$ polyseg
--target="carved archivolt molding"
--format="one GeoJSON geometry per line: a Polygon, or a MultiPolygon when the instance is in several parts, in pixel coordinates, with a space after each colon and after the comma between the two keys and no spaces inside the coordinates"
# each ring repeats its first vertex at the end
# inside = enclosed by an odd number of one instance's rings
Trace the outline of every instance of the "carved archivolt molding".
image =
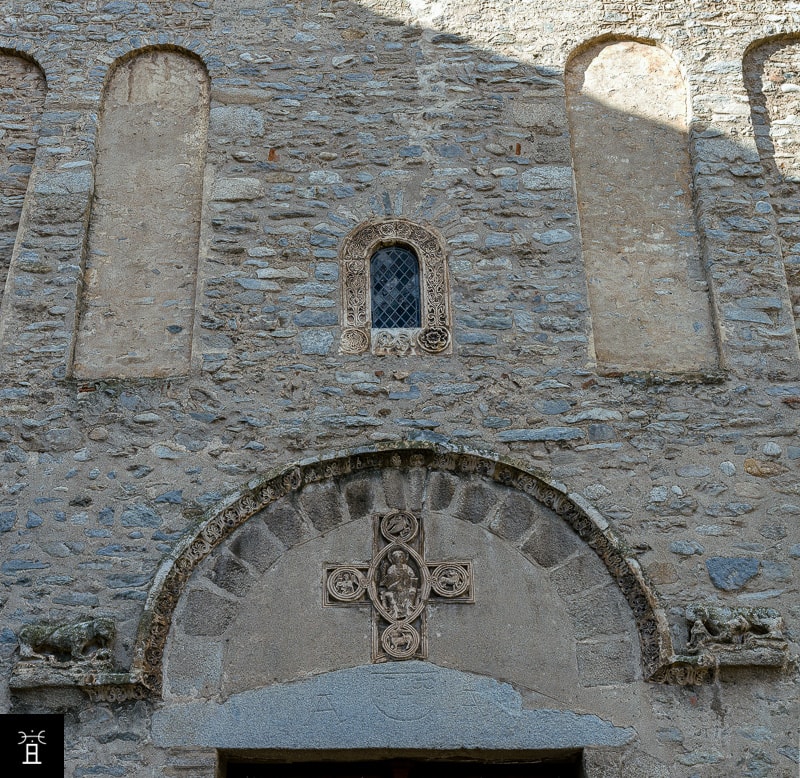
{"type": "MultiPolygon", "coordinates": [[[[156,575],[142,617],[130,673],[109,672],[105,666],[89,666],[81,662],[73,666],[53,668],[51,662],[31,661],[18,663],[10,685],[19,693],[51,686],[77,686],[95,700],[113,702],[141,699],[161,693],[163,656],[175,609],[188,581],[198,564],[243,523],[273,502],[312,483],[339,478],[359,471],[420,468],[483,477],[527,494],[560,516],[597,553],[629,604],[637,626],[645,678],[653,682],[692,685],[716,681],[720,669],[727,666],[756,666],[785,667],[789,658],[780,615],[767,608],[726,608],[696,605],[686,611],[691,638],[683,653],[674,653],[666,615],[638,563],[602,517],[578,497],[509,462],[435,444],[419,443],[391,450],[368,449],[278,470],[233,496],[178,545],[156,575]]],[[[371,603],[377,612],[379,643],[372,646],[377,661],[424,656],[424,625],[413,623],[417,611],[408,614],[381,596],[382,580],[391,574],[380,565],[393,550],[404,550],[415,563],[416,576],[424,583],[425,598],[436,596],[455,602],[472,602],[472,573],[469,561],[427,562],[424,557],[419,518],[401,511],[377,516],[375,553],[371,562],[334,565],[325,572],[323,597],[328,604],[371,603]],[[398,518],[408,521],[409,533],[396,528],[398,518]]]]}
{"type": "MultiPolygon", "coordinates": [[[[292,467],[269,476],[239,494],[201,524],[195,533],[180,544],[158,572],[146,604],[135,651],[131,675],[155,694],[161,691],[163,655],[175,608],[194,568],[237,528],[268,505],[307,484],[340,477],[359,471],[389,468],[419,468],[482,476],[527,494],[555,512],[596,552],[618,585],[632,610],[639,633],[645,678],[665,680],[663,671],[675,660],[666,616],[638,563],[599,515],[577,498],[510,463],[474,453],[457,452],[434,444],[421,443],[394,450],[361,449],[351,454],[292,467]]],[[[336,569],[349,569],[357,598],[362,596],[361,588],[370,583],[358,565],[343,565],[336,569]]],[[[347,601],[347,586],[335,580],[331,584],[339,601],[347,601]]]]}
{"type": "Polygon", "coordinates": [[[407,220],[395,218],[369,222],[354,229],[344,240],[340,253],[343,302],[343,327],[340,340],[340,354],[356,354],[371,351],[376,354],[452,353],[452,322],[446,246],[442,238],[428,228],[407,220]],[[386,245],[403,245],[413,250],[419,260],[421,285],[421,328],[375,329],[371,328],[370,271],[370,260],[375,251],[386,245]]]}

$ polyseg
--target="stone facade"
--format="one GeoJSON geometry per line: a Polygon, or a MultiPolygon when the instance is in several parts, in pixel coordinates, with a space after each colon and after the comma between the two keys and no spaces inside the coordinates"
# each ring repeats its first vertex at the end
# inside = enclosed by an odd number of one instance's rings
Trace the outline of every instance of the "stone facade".
{"type": "Polygon", "coordinates": [[[0,711],[66,712],[68,776],[215,776],[237,754],[271,760],[418,755],[461,759],[494,751],[506,758],[579,755],[586,776],[796,776],[798,768],[797,586],[800,543],[797,149],[800,143],[800,4],[783,0],[539,0],[529,3],[398,0],[127,2],[8,2],[0,22],[0,466],[0,711]],[[399,610],[375,617],[390,554],[373,546],[382,517],[401,511],[418,518],[425,530],[405,578],[406,596],[435,574],[428,559],[470,572],[471,597],[417,607],[427,649],[395,662],[374,631],[404,621],[399,610]],[[414,250],[421,265],[423,321],[414,331],[370,327],[368,252],[395,243],[414,250]],[[376,591],[341,608],[326,595],[326,572],[346,566],[376,591]]]}

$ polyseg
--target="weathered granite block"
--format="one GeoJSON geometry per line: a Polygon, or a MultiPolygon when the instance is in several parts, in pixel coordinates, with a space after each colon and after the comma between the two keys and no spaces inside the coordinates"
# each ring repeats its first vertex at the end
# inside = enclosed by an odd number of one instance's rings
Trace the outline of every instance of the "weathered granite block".
{"type": "Polygon", "coordinates": [[[475,524],[479,524],[489,519],[499,507],[503,496],[500,491],[488,484],[479,482],[468,483],[461,489],[455,514],[464,520],[475,524]]]}
{"type": "Polygon", "coordinates": [[[279,540],[287,546],[294,545],[307,531],[302,515],[292,503],[277,502],[269,506],[259,514],[259,517],[279,540]]]}
{"type": "Polygon", "coordinates": [[[321,484],[308,484],[298,496],[298,502],[306,515],[317,530],[325,532],[337,526],[344,518],[344,512],[339,487],[335,484],[329,482],[321,484]]]}
{"type": "Polygon", "coordinates": [[[558,591],[563,597],[568,598],[584,590],[596,586],[608,572],[599,557],[589,549],[579,551],[578,555],[568,558],[550,569],[550,578],[554,583],[558,591]]]}
{"type": "Polygon", "coordinates": [[[359,519],[371,513],[374,509],[376,498],[375,490],[379,488],[378,476],[355,476],[344,481],[342,488],[351,519],[359,519]]]}
{"type": "Polygon", "coordinates": [[[522,547],[523,552],[544,567],[552,567],[580,549],[581,543],[574,530],[559,517],[549,515],[537,521],[522,547]]]}
{"type": "Polygon", "coordinates": [[[534,523],[537,517],[541,512],[541,506],[537,505],[530,497],[516,493],[512,493],[507,496],[498,509],[496,517],[490,523],[490,529],[510,541],[517,541],[527,532],[534,523]]]}
{"type": "Polygon", "coordinates": [[[444,510],[448,508],[456,492],[456,488],[457,482],[455,478],[446,473],[438,472],[429,474],[427,500],[426,507],[431,511],[444,510]]]}
{"type": "Polygon", "coordinates": [[[586,591],[577,598],[567,601],[567,609],[573,621],[575,635],[578,640],[590,639],[594,636],[602,636],[615,635],[627,630],[629,623],[629,617],[626,605],[620,596],[618,591],[609,587],[598,587],[591,590],[586,591]]]}
{"type": "Polygon", "coordinates": [[[262,573],[282,554],[283,546],[262,522],[254,518],[237,531],[229,543],[229,548],[231,552],[247,562],[262,573]]]}
{"type": "Polygon", "coordinates": [[[179,619],[180,624],[184,633],[189,636],[219,636],[224,632],[235,616],[237,611],[237,600],[223,598],[209,591],[195,588],[186,595],[179,619]]]}
{"type": "Polygon", "coordinates": [[[629,683],[637,677],[637,669],[631,659],[631,647],[628,640],[599,641],[578,642],[576,649],[578,666],[581,683],[586,686],[600,686],[629,683]]]}
{"type": "Polygon", "coordinates": [[[213,583],[239,597],[245,595],[253,580],[250,570],[234,556],[229,554],[220,554],[213,568],[207,575],[213,583]]]}

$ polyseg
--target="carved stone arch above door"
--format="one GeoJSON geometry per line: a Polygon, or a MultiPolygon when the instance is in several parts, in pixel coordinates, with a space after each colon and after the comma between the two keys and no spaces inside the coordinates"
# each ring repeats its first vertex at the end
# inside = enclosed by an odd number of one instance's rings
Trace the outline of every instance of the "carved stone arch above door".
{"type": "Polygon", "coordinates": [[[390,552],[373,550],[381,517],[394,511],[407,512],[424,522],[432,547],[417,546],[411,561],[418,577],[441,575],[436,560],[453,567],[470,564],[474,591],[458,605],[431,600],[431,663],[507,678],[501,667],[485,668],[505,642],[519,655],[512,661],[536,666],[538,651],[556,634],[547,662],[580,685],[652,678],[670,663],[672,652],[666,618],[639,566],[605,520],[579,497],[510,462],[422,443],[388,450],[368,449],[302,463],[268,474],[228,500],[179,545],[158,572],[144,611],[131,676],[150,691],[180,697],[200,693],[204,663],[209,666],[207,689],[223,696],[274,683],[370,662],[370,600],[365,595],[355,608],[324,608],[327,570],[348,568],[366,573],[390,552]],[[165,684],[165,662],[174,669],[194,665],[192,680],[178,672],[165,684]],[[306,646],[306,656],[288,660],[293,640],[306,646]],[[471,643],[467,661],[460,659],[463,644],[471,643]]]}

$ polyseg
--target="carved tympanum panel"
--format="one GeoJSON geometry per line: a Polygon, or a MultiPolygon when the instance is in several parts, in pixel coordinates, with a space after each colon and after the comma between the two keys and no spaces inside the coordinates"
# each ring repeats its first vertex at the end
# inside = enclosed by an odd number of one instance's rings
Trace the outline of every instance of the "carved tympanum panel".
{"type": "Polygon", "coordinates": [[[474,602],[472,564],[468,561],[425,561],[424,532],[421,518],[407,511],[393,511],[375,516],[373,534],[373,555],[369,562],[326,566],[324,574],[323,603],[327,606],[372,603],[372,658],[375,662],[427,658],[426,606],[430,602],[470,603],[474,602]]]}

